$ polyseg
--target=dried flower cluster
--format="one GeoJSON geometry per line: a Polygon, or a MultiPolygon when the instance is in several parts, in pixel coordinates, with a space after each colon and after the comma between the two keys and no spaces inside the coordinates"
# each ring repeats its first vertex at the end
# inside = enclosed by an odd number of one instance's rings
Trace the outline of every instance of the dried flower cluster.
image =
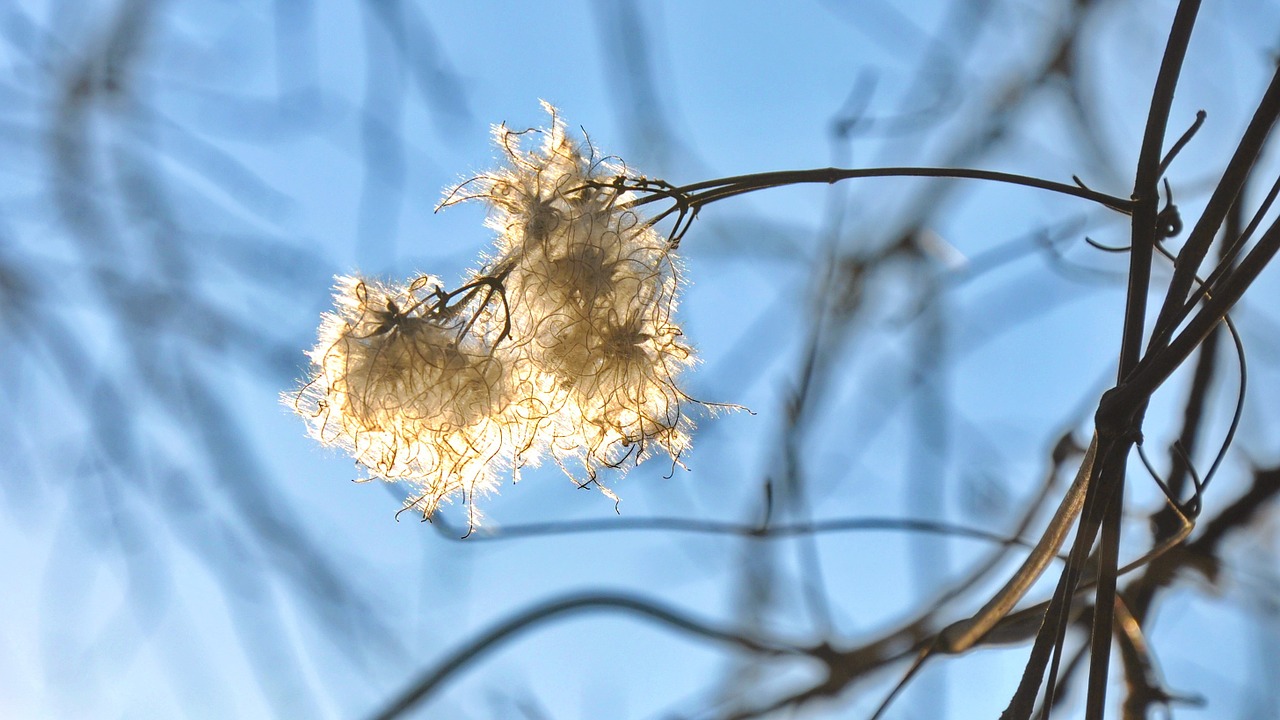
{"type": "Polygon", "coordinates": [[[553,120],[549,128],[518,133],[498,125],[494,137],[506,160],[505,167],[469,181],[450,192],[442,205],[477,199],[489,206],[488,224],[499,236],[489,261],[457,290],[445,292],[437,278],[421,277],[402,287],[349,277],[338,279],[335,311],[323,316],[317,345],[311,352],[312,376],[293,401],[319,441],[346,449],[377,478],[412,481],[421,491],[406,504],[430,516],[442,501],[461,494],[466,501],[494,486],[496,473],[551,458],[581,483],[596,483],[599,470],[642,461],[657,448],[677,462],[689,443],[689,398],[677,386],[677,375],[694,360],[674,319],[680,272],[669,243],[630,208],[626,168],[598,157],[592,148],[569,137],[554,108],[544,103],[553,120]],[[527,150],[523,142],[540,136],[538,147],[527,150]]]}

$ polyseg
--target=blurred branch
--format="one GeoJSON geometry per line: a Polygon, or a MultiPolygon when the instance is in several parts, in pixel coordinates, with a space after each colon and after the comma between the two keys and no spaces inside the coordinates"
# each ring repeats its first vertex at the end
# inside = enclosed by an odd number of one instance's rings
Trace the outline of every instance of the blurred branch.
{"type": "Polygon", "coordinates": [[[597,593],[582,593],[544,602],[519,613],[483,632],[424,673],[384,709],[373,716],[376,720],[388,720],[399,717],[430,697],[443,683],[497,646],[525,631],[554,620],[588,611],[618,611],[636,615],[698,638],[732,646],[744,651],[769,655],[802,655],[805,650],[781,642],[764,640],[713,627],[657,602],[632,595],[597,593]]]}

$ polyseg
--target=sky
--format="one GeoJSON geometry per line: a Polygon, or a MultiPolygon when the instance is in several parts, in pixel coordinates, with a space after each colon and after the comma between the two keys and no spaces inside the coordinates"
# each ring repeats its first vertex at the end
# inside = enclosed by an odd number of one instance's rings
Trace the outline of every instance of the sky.
{"type": "MultiPolygon", "coordinates": [[[[825,638],[849,648],[925,611],[946,586],[994,551],[991,541],[881,529],[766,539],[672,529],[624,529],[650,518],[753,525],[868,518],[929,520],[1009,534],[1036,493],[1052,445],[1069,429],[1083,443],[1098,396],[1113,383],[1124,302],[1125,256],[1090,248],[1127,242],[1125,218],[1075,197],[993,183],[892,178],[768,190],[706,206],[683,240],[681,323],[701,362],[681,380],[690,396],[750,409],[699,416],[686,471],[658,458],[603,480],[622,500],[574,484],[550,462],[478,501],[485,523],[465,541],[466,509],[454,503],[429,524],[397,511],[409,489],[373,481],[343,453],[318,446],[280,398],[299,387],[335,275],[360,273],[398,282],[425,272],[459,285],[494,243],[479,203],[437,210],[446,190],[502,162],[489,129],[545,126],[540,99],[555,104],[570,129],[639,173],[679,184],[756,172],[824,167],[961,166],[1028,174],[1128,197],[1151,89],[1175,3],[1108,0],[1085,13],[1069,73],[1042,75],[1046,50],[1078,9],[1070,2],[753,2],[543,3],[23,1],[0,11],[0,388],[7,408],[0,499],[0,717],[369,717],[457,648],[530,607],[584,594],[637,597],[708,624],[802,645],[825,638]]],[[[409,717],[614,718],[723,717],[815,682],[821,669],[810,660],[760,660],[634,614],[597,609],[533,627],[466,666],[409,717]]],[[[1256,717],[1280,711],[1280,693],[1266,678],[1280,663],[1278,529],[1273,513],[1231,539],[1217,582],[1189,572],[1164,596],[1150,640],[1169,687],[1207,700],[1175,717],[1256,717]]],[[[1170,118],[1174,138],[1205,108],[1209,119],[1168,172],[1183,218],[1195,218],[1269,78],[1280,6],[1260,0],[1205,3],[1170,118]]],[[[1241,432],[1205,512],[1241,493],[1250,469],[1278,462],[1276,272],[1265,273],[1238,317],[1252,359],[1241,432]]],[[[889,717],[993,717],[1005,705],[1026,660],[1026,645],[933,662],[894,705],[889,717]]],[[[795,717],[867,717],[905,667],[898,662],[833,699],[803,705],[795,717]]],[[[1152,402],[1147,447],[1164,449],[1175,435],[1190,373],[1181,371],[1152,402]]],[[[1232,414],[1238,378],[1225,353],[1197,464],[1208,464],[1232,414]]],[[[1147,549],[1146,516],[1161,505],[1153,482],[1130,487],[1124,558],[1147,549]]],[[[1009,555],[981,585],[941,610],[939,625],[977,609],[1018,562],[1009,555]]]]}

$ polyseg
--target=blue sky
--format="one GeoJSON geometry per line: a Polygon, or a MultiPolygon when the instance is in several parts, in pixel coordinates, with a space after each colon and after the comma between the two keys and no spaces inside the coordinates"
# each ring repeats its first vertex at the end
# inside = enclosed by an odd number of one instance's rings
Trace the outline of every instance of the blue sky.
{"type": "MultiPolygon", "coordinates": [[[[804,643],[829,633],[848,646],[925,609],[938,590],[991,550],[986,542],[891,532],[855,532],[767,542],[662,530],[457,541],[466,513],[452,506],[434,526],[394,515],[407,490],[366,482],[349,458],[317,446],[277,399],[297,385],[335,274],[461,279],[493,241],[477,205],[434,210],[445,189],[499,162],[488,128],[544,125],[540,98],[637,171],[679,184],[749,172],[829,166],[962,164],[1037,175],[1125,197],[1173,2],[1106,2],[1090,13],[1075,70],[1098,144],[1088,149],[1059,77],[1025,90],[988,148],[971,150],[993,108],[1033,74],[1071,2],[328,3],[26,3],[0,11],[0,92],[4,93],[0,277],[33,290],[0,294],[0,380],[9,408],[0,523],[0,714],[9,717],[365,717],[457,646],[501,619],[548,599],[589,591],[638,594],[711,623],[804,643]],[[850,143],[833,143],[832,121],[853,111],[864,121],[850,143]]],[[[708,206],[680,246],[687,268],[681,320],[703,363],[686,378],[692,396],[752,408],[701,420],[686,473],[656,460],[608,481],[623,503],[574,486],[554,467],[540,468],[481,502],[492,534],[526,523],[670,518],[757,523],[766,485],[781,489],[791,460],[806,502],[774,508],[779,520],[919,517],[1008,532],[1038,484],[1052,443],[1068,427],[1084,438],[1096,398],[1112,381],[1123,303],[1124,258],[1088,249],[1082,237],[1123,245],[1128,227],[1116,216],[1075,198],[990,184],[891,179],[773,190],[708,206]],[[797,435],[784,433],[815,317],[834,307],[821,337],[824,368],[797,435]],[[896,242],[924,197],[924,256],[886,261],[859,277],[851,269],[896,242]]],[[[719,646],[617,613],[589,613],[532,630],[464,671],[414,717],[714,718],[726,697],[767,698],[812,681],[818,668],[803,662],[750,663],[719,646]]],[[[1170,687],[1207,697],[1208,709],[1180,709],[1177,717],[1259,716],[1279,701],[1262,673],[1277,663],[1275,518],[1236,540],[1218,586],[1191,575],[1165,598],[1151,639],[1170,687]]],[[[1194,216],[1266,82],[1279,9],[1271,2],[1206,3],[1171,117],[1172,138],[1204,107],[1210,119],[1168,174],[1186,219],[1194,216]]],[[[935,663],[895,706],[896,717],[992,717],[1005,704],[1025,661],[1025,646],[935,663]]],[[[1249,466],[1276,462],[1275,271],[1268,273],[1238,318],[1257,357],[1239,448],[1214,490],[1225,504],[1249,466]]],[[[868,715],[897,673],[884,672],[799,716],[868,715]]],[[[1185,391],[1181,374],[1154,400],[1146,437],[1165,448],[1185,391]]],[[[1145,550],[1145,514],[1159,505],[1153,484],[1133,483],[1125,557],[1145,550]]],[[[1205,437],[1220,438],[1234,398],[1235,375],[1224,373],[1205,437]]],[[[947,621],[981,605],[981,589],[946,610],[947,621]]],[[[981,586],[996,589],[1014,561],[981,586]]]]}

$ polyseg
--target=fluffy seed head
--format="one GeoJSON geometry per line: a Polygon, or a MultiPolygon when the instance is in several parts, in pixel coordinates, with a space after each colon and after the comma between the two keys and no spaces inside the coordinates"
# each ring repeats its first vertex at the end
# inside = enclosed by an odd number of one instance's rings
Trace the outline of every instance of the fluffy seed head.
{"type": "Polygon", "coordinates": [[[422,492],[409,503],[429,516],[441,501],[458,492],[468,499],[492,486],[497,469],[534,463],[547,454],[580,483],[597,482],[601,469],[640,461],[662,450],[676,463],[689,444],[691,399],[678,386],[678,375],[695,360],[674,317],[682,273],[669,243],[632,209],[627,185],[637,182],[620,163],[600,159],[590,145],[569,137],[554,108],[543,103],[551,118],[550,128],[517,132],[500,125],[493,131],[505,165],[452,189],[442,205],[477,199],[488,206],[487,225],[498,233],[494,251],[460,289],[445,293],[436,278],[422,277],[402,287],[349,277],[338,279],[335,310],[322,318],[319,343],[311,353],[312,377],[294,401],[318,440],[347,450],[376,477],[411,480],[422,492]]]}
{"type": "Polygon", "coordinates": [[[501,351],[513,366],[533,368],[535,404],[555,409],[545,426],[545,444],[561,466],[581,466],[592,481],[601,467],[616,466],[630,456],[639,462],[655,445],[676,460],[687,447],[691,423],[685,411],[695,404],[676,385],[678,374],[694,360],[674,319],[680,271],[668,243],[626,203],[634,197],[622,188],[626,168],[599,158],[591,147],[568,136],[553,107],[543,104],[553,119],[536,150],[524,149],[530,134],[495,128],[495,141],[506,156],[507,166],[472,182],[468,197],[482,199],[490,206],[489,225],[499,233],[493,267],[508,274],[504,283],[513,313],[512,339],[501,351]]]}
{"type": "Polygon", "coordinates": [[[440,284],[433,278],[423,277],[406,286],[387,285],[355,277],[340,277],[335,288],[335,311],[322,316],[318,343],[310,353],[313,372],[310,382],[296,396],[298,412],[308,418],[311,434],[322,443],[342,448],[379,478],[411,480],[422,492],[412,503],[429,514],[441,500],[456,492],[471,497],[492,487],[494,462],[502,453],[501,415],[503,372],[501,361],[486,350],[477,337],[466,332],[466,318],[441,311],[421,291],[440,284]]]}

